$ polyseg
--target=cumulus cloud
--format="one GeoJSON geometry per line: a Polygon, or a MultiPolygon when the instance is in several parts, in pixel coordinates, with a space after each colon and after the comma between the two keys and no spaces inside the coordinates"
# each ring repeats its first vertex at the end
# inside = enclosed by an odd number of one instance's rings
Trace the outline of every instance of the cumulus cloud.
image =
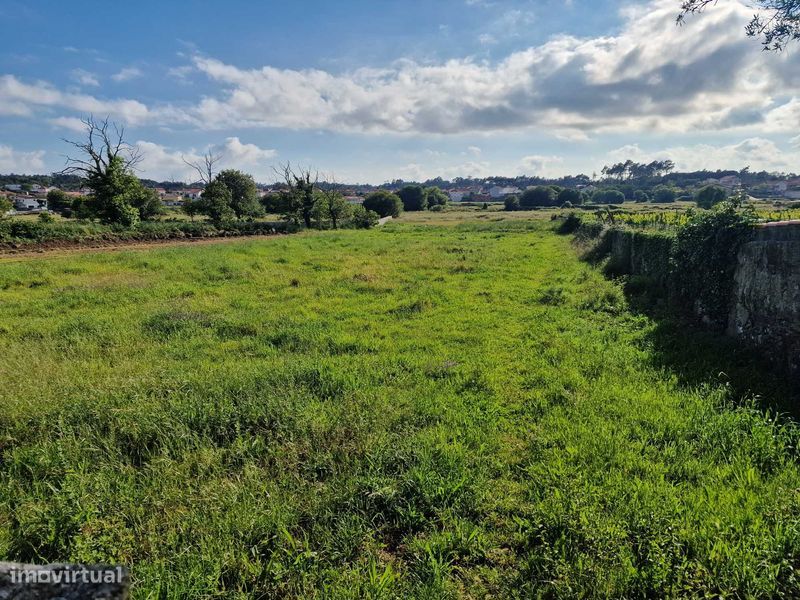
{"type": "Polygon", "coordinates": [[[64,92],[45,82],[24,83],[12,75],[0,76],[0,112],[7,111],[21,115],[33,115],[36,109],[51,107],[63,108],[82,113],[93,113],[103,115],[110,115],[132,124],[139,124],[151,119],[154,115],[146,105],[136,100],[128,99],[105,100],[89,95],[64,92]]]}
{"type": "Polygon", "coordinates": [[[797,172],[800,165],[800,148],[794,146],[787,150],[770,140],[759,137],[752,137],[737,143],[724,145],[698,144],[668,147],[658,151],[645,151],[636,144],[623,146],[609,153],[607,157],[610,163],[630,159],[641,162],[656,160],[672,159],[676,164],[677,170],[690,171],[698,170],[739,169],[749,166],[753,171],[784,172],[797,172]]]}
{"type": "Polygon", "coordinates": [[[112,75],[112,79],[117,82],[123,82],[131,80],[137,78],[142,77],[144,74],[139,68],[135,67],[126,67],[117,72],[116,74],[112,75]]]}
{"type": "Polygon", "coordinates": [[[57,127],[70,130],[70,131],[81,132],[85,131],[86,127],[84,122],[79,117],[69,117],[64,116],[60,117],[49,119],[49,123],[57,127]]]}
{"type": "MultiPolygon", "coordinates": [[[[196,103],[173,106],[167,103],[149,106],[132,99],[103,100],[86,95],[64,93],[45,83],[28,84],[9,76],[0,79],[0,114],[33,115],[43,105],[112,115],[129,122],[173,127],[183,125],[205,130],[266,127],[376,133],[447,134],[543,129],[561,138],[577,140],[605,132],[684,132],[756,129],[775,132],[797,127],[800,117],[800,74],[792,53],[765,54],[741,32],[751,15],[743,0],[730,0],[679,28],[675,26],[675,0],[654,0],[622,10],[622,26],[616,35],[588,38],[557,36],[540,45],[516,52],[496,63],[467,57],[434,64],[402,60],[382,69],[364,68],[340,74],[317,69],[241,68],[208,56],[194,55],[191,66],[218,87],[196,103]]],[[[511,11],[500,15],[509,28],[525,16],[511,11]]]]}
{"type": "Polygon", "coordinates": [[[45,151],[39,150],[26,152],[16,150],[10,146],[4,145],[0,145],[0,172],[11,173],[32,174],[42,172],[45,165],[44,160],[45,151]]]}
{"type": "Polygon", "coordinates": [[[562,166],[564,161],[562,157],[558,156],[530,155],[522,158],[520,162],[521,171],[526,174],[547,177],[556,177],[562,174],[559,170],[562,166]]]}
{"type": "Polygon", "coordinates": [[[337,76],[322,70],[242,69],[209,57],[195,56],[195,67],[226,90],[222,95],[204,98],[194,109],[199,120],[212,126],[263,126],[361,131],[437,133],[508,130],[539,126],[577,137],[581,132],[661,130],[679,131],[742,127],[761,123],[769,116],[778,124],[795,100],[779,104],[774,95],[800,94],[800,81],[786,65],[789,56],[764,55],[740,32],[750,13],[740,2],[729,2],[679,28],[674,26],[675,9],[673,0],[656,0],[646,6],[624,10],[625,25],[619,35],[595,38],[557,37],[540,46],[517,52],[496,64],[468,59],[452,60],[436,65],[402,61],[385,70],[363,69],[337,76]]]}
{"type": "Polygon", "coordinates": [[[81,85],[88,86],[99,86],[100,83],[96,75],[83,69],[75,69],[71,71],[72,79],[81,85]]]}
{"type": "MultiPolygon", "coordinates": [[[[202,163],[202,156],[206,149],[198,150],[193,148],[183,151],[167,147],[151,141],[138,141],[135,145],[139,148],[142,158],[137,167],[141,175],[158,180],[179,180],[190,181],[196,179],[197,172],[185,162],[202,163]]],[[[236,168],[245,170],[263,178],[271,175],[270,166],[267,161],[277,156],[276,150],[263,148],[251,143],[244,143],[237,137],[229,137],[223,143],[210,148],[212,153],[222,155],[218,168],[236,168]]]]}

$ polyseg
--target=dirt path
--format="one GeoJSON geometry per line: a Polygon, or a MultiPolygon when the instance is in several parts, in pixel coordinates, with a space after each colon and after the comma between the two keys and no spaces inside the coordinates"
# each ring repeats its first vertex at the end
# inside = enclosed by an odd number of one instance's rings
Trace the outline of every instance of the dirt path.
{"type": "Polygon", "coordinates": [[[179,239],[128,241],[97,241],[86,243],[79,243],[59,242],[28,247],[23,246],[15,249],[0,249],[0,263],[5,262],[35,258],[59,256],[67,254],[82,253],[97,251],[145,250],[159,247],[172,246],[205,245],[259,239],[275,238],[287,234],[276,234],[272,235],[258,235],[179,239]]]}

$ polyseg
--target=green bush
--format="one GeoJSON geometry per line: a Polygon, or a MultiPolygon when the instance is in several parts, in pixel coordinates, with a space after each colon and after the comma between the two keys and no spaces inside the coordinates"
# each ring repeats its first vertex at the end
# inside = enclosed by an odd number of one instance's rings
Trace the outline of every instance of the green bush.
{"type": "Polygon", "coordinates": [[[700,189],[697,193],[695,197],[697,204],[699,207],[708,209],[726,200],[728,194],[726,189],[717,185],[707,185],[700,189]]]}
{"type": "Polygon", "coordinates": [[[678,231],[671,260],[674,285],[678,298],[688,303],[698,303],[697,307],[706,321],[721,327],[726,325],[733,286],[737,255],[740,247],[751,236],[756,217],[750,212],[740,213],[732,203],[723,202],[711,212],[695,215],[678,231]]]}
{"type": "Polygon", "coordinates": [[[363,207],[368,210],[373,211],[381,217],[386,217],[388,216],[397,217],[403,212],[403,205],[401,199],[395,194],[385,190],[379,190],[368,195],[363,202],[363,207]]]}
{"type": "Polygon", "coordinates": [[[525,208],[534,207],[545,207],[556,206],[558,203],[558,192],[550,186],[537,186],[525,191],[520,198],[520,205],[525,208]]]}
{"type": "Polygon", "coordinates": [[[594,192],[592,196],[592,202],[596,204],[611,204],[611,205],[624,203],[625,197],[623,193],[614,189],[602,189],[594,192]]]}
{"type": "Polygon", "coordinates": [[[674,188],[664,185],[659,185],[654,188],[653,193],[653,202],[660,203],[671,203],[675,201],[677,194],[676,190],[674,188]]]}
{"type": "Polygon", "coordinates": [[[511,195],[506,197],[504,201],[504,210],[509,211],[516,211],[521,209],[521,206],[519,197],[515,195],[511,195]]]}

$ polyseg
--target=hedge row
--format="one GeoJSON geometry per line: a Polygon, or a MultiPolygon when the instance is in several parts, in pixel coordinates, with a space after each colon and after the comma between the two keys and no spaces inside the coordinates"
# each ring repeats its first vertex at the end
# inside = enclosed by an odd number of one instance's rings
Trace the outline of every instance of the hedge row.
{"type": "Polygon", "coordinates": [[[284,222],[234,222],[218,227],[206,222],[167,221],[157,222],[143,222],[132,228],[123,228],[81,221],[45,222],[12,219],[0,221],[0,245],[19,245],[38,244],[63,241],[72,243],[110,241],[137,241],[221,237],[239,235],[264,235],[289,232],[293,226],[284,222]]]}

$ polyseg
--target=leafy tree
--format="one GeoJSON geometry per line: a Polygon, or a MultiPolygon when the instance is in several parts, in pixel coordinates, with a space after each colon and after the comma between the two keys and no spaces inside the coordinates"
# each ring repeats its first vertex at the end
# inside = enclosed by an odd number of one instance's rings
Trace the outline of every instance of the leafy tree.
{"type": "Polygon", "coordinates": [[[252,176],[233,169],[222,170],[214,179],[224,184],[231,191],[231,208],[238,219],[247,218],[254,218],[263,216],[264,212],[263,208],[259,201],[257,186],[252,176]]]}
{"type": "Polygon", "coordinates": [[[671,203],[675,201],[677,194],[676,190],[670,186],[660,185],[653,188],[653,202],[660,203],[671,203]]]}
{"type": "Polygon", "coordinates": [[[697,193],[695,198],[698,206],[707,209],[726,200],[728,194],[724,187],[716,185],[707,185],[700,189],[697,193]]]}
{"type": "Polygon", "coordinates": [[[385,190],[378,190],[368,195],[363,202],[363,208],[374,211],[381,217],[386,217],[388,216],[397,217],[402,213],[403,207],[401,199],[397,195],[385,190]]]}
{"type": "Polygon", "coordinates": [[[634,200],[638,203],[650,202],[650,195],[646,191],[642,190],[636,190],[634,193],[634,200]]]}
{"type": "Polygon", "coordinates": [[[334,189],[326,189],[320,191],[319,206],[321,210],[321,217],[330,219],[332,228],[337,229],[340,223],[344,221],[351,212],[351,206],[345,199],[341,193],[334,189]]]}
{"type": "Polygon", "coordinates": [[[190,219],[193,223],[196,215],[203,214],[204,210],[203,203],[201,199],[195,200],[190,198],[186,198],[182,204],[181,209],[190,219]]]}
{"type": "MultiPolygon", "coordinates": [[[[780,51],[785,48],[788,43],[800,40],[800,0],[754,0],[752,4],[758,10],[746,27],[746,34],[750,37],[759,37],[765,50],[780,51]]],[[[690,14],[702,12],[708,5],[715,4],[717,0],[684,0],[681,5],[681,11],[678,17],[678,22],[683,23],[690,14]]]]}
{"type": "Polygon", "coordinates": [[[624,194],[618,190],[614,189],[601,189],[595,191],[592,196],[592,202],[596,204],[622,204],[625,200],[624,194]]]}
{"type": "Polygon", "coordinates": [[[448,204],[450,199],[448,195],[437,186],[433,186],[425,188],[425,192],[427,199],[427,204],[429,208],[436,206],[445,206],[448,204]]]}
{"type": "Polygon", "coordinates": [[[603,167],[601,172],[607,178],[619,181],[627,181],[646,178],[661,177],[669,173],[674,170],[675,166],[674,162],[668,159],[663,161],[653,161],[649,163],[638,163],[629,159],[626,161],[603,167]]]}
{"type": "Polygon", "coordinates": [[[150,214],[152,207],[147,192],[140,181],[133,173],[134,166],[142,159],[137,149],[124,142],[124,130],[106,120],[99,122],[90,117],[83,121],[86,128],[87,138],[85,142],[69,142],[83,153],[79,158],[69,158],[65,173],[80,174],[88,187],[92,190],[92,196],[86,200],[83,207],[103,222],[130,227],[135,226],[142,217],[140,207],[146,215],[150,214]]]}
{"type": "Polygon", "coordinates": [[[312,219],[317,209],[316,205],[317,201],[318,174],[312,175],[311,170],[300,168],[296,171],[292,168],[291,164],[287,162],[280,170],[276,169],[276,173],[282,176],[287,187],[288,201],[285,206],[286,210],[284,216],[293,220],[302,220],[307,228],[312,228],[312,219]]]}
{"type": "Polygon", "coordinates": [[[520,200],[518,196],[514,195],[509,195],[504,200],[504,210],[509,211],[516,211],[521,209],[520,200]]]}
{"type": "Polygon", "coordinates": [[[141,220],[151,220],[165,212],[162,202],[158,195],[154,190],[147,188],[141,185],[132,185],[126,193],[125,200],[132,206],[137,209],[141,220]]]}
{"type": "Polygon", "coordinates": [[[377,225],[380,216],[375,211],[369,210],[360,205],[356,205],[353,209],[351,217],[351,223],[357,228],[361,228],[366,229],[371,228],[377,225]]]}
{"type": "Polygon", "coordinates": [[[205,187],[201,198],[203,211],[217,226],[234,220],[236,214],[232,208],[232,194],[229,188],[221,181],[215,179],[205,187]]]}
{"type": "Polygon", "coordinates": [[[72,198],[60,189],[55,188],[48,191],[47,196],[47,201],[48,209],[55,212],[63,213],[71,210],[72,198]]]}
{"type": "Polygon", "coordinates": [[[544,207],[555,206],[558,201],[558,194],[551,186],[536,186],[525,191],[520,198],[520,205],[525,208],[530,207],[544,207]]]}
{"type": "Polygon", "coordinates": [[[4,196],[0,196],[0,219],[4,218],[8,212],[12,210],[13,206],[11,202],[8,198],[4,196]]]}
{"type": "Polygon", "coordinates": [[[406,211],[421,211],[426,209],[428,205],[428,200],[424,189],[418,185],[407,185],[400,189],[397,193],[403,204],[403,209],[406,211]]]}
{"type": "Polygon", "coordinates": [[[563,205],[568,202],[574,206],[579,205],[584,203],[585,197],[581,191],[573,188],[564,188],[558,193],[557,204],[559,205],[563,205]]]}

